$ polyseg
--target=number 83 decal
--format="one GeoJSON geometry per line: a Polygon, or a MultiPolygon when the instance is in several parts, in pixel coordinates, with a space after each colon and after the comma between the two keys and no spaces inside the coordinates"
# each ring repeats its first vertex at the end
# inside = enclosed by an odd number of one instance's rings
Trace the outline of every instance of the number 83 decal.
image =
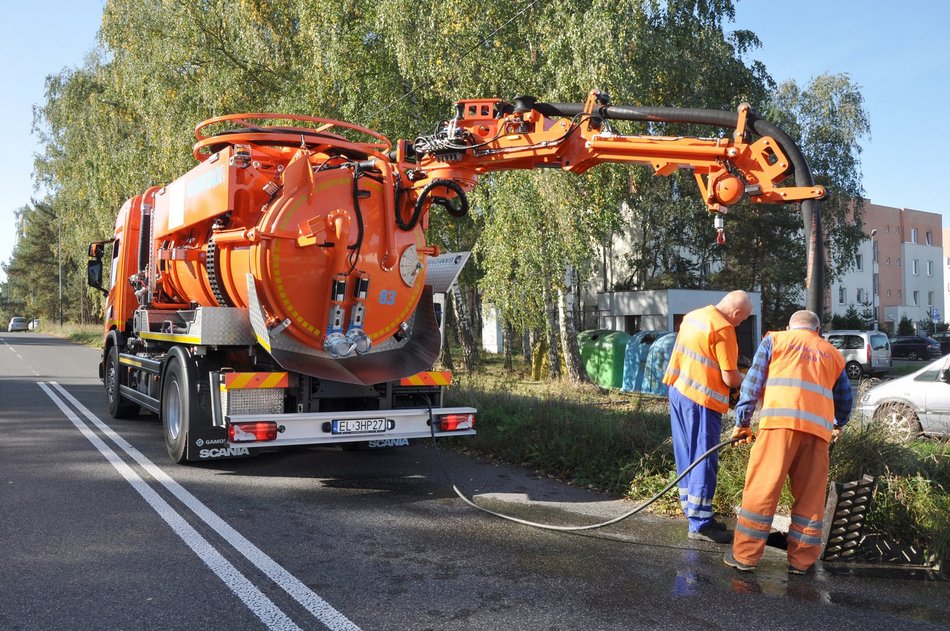
{"type": "Polygon", "coordinates": [[[379,303],[385,305],[391,305],[395,303],[396,299],[396,290],[381,290],[379,296],[379,303]]]}

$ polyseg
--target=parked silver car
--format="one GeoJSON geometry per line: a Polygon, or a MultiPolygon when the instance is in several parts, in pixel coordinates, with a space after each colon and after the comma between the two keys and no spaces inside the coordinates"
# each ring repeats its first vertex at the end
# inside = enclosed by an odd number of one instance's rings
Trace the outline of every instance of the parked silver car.
{"type": "Polygon", "coordinates": [[[870,389],[860,398],[855,408],[856,420],[863,424],[877,422],[886,425],[894,436],[907,440],[922,433],[929,435],[950,435],[950,356],[946,356],[909,375],[888,381],[870,389]]]}
{"type": "Polygon", "coordinates": [[[10,321],[8,327],[8,332],[13,332],[28,331],[29,322],[27,318],[21,317],[13,317],[10,321]]]}
{"type": "Polygon", "coordinates": [[[864,375],[875,376],[885,374],[891,370],[892,365],[891,350],[888,337],[885,333],[878,331],[835,330],[822,333],[824,337],[840,351],[845,360],[847,373],[850,378],[855,380],[860,378],[864,375]]]}

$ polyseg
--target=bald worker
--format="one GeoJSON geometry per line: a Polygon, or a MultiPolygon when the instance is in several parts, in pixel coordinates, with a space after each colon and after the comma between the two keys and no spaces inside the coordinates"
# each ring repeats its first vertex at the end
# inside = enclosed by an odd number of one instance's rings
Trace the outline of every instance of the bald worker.
{"type": "Polygon", "coordinates": [[[753,571],[763,554],[782,487],[788,477],[793,498],[787,548],[789,574],[804,574],[811,571],[820,554],[829,461],[829,442],[834,441],[847,421],[853,406],[852,390],[841,353],[820,335],[820,319],[813,311],[802,310],[792,314],[786,331],[769,333],[762,341],[755,355],[736,407],[736,427],[732,436],[752,440],[750,421],[758,403],[762,402],[758,438],[751,451],[733,547],[724,554],[724,563],[741,571],[753,571]]]}
{"type": "MultiPolygon", "coordinates": [[[[745,291],[738,290],[729,293],[716,304],[689,312],[683,319],[663,382],[670,387],[669,394],[672,439],[678,475],[705,452],[720,442],[723,413],[729,409],[729,389],[740,386],[742,378],[738,370],[738,349],[735,327],[748,318],[752,310],[751,300],[745,291]]],[[[731,542],[731,536],[722,523],[715,520],[712,508],[718,473],[718,453],[714,452],[679,482],[680,501],[688,520],[688,539],[725,543],[731,542]]]]}

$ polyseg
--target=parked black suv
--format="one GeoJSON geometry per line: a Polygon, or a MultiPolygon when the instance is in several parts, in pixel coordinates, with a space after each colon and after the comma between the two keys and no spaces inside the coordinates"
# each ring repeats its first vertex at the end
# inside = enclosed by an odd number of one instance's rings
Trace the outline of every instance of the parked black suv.
{"type": "Polygon", "coordinates": [[[912,360],[923,359],[935,359],[942,356],[940,343],[931,337],[917,336],[896,336],[890,338],[892,358],[904,358],[912,360]]]}

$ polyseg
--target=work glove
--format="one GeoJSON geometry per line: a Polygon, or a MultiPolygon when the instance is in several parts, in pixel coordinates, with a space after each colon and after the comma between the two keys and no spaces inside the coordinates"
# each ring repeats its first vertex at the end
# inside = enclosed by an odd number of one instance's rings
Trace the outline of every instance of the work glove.
{"type": "Polygon", "coordinates": [[[743,443],[748,444],[753,443],[755,436],[750,426],[736,426],[733,432],[731,438],[739,438],[743,439],[732,444],[733,448],[743,443]]]}
{"type": "Polygon", "coordinates": [[[837,442],[837,441],[840,436],[841,432],[841,428],[837,427],[834,427],[832,431],[831,439],[831,443],[833,443],[837,442]]]}

